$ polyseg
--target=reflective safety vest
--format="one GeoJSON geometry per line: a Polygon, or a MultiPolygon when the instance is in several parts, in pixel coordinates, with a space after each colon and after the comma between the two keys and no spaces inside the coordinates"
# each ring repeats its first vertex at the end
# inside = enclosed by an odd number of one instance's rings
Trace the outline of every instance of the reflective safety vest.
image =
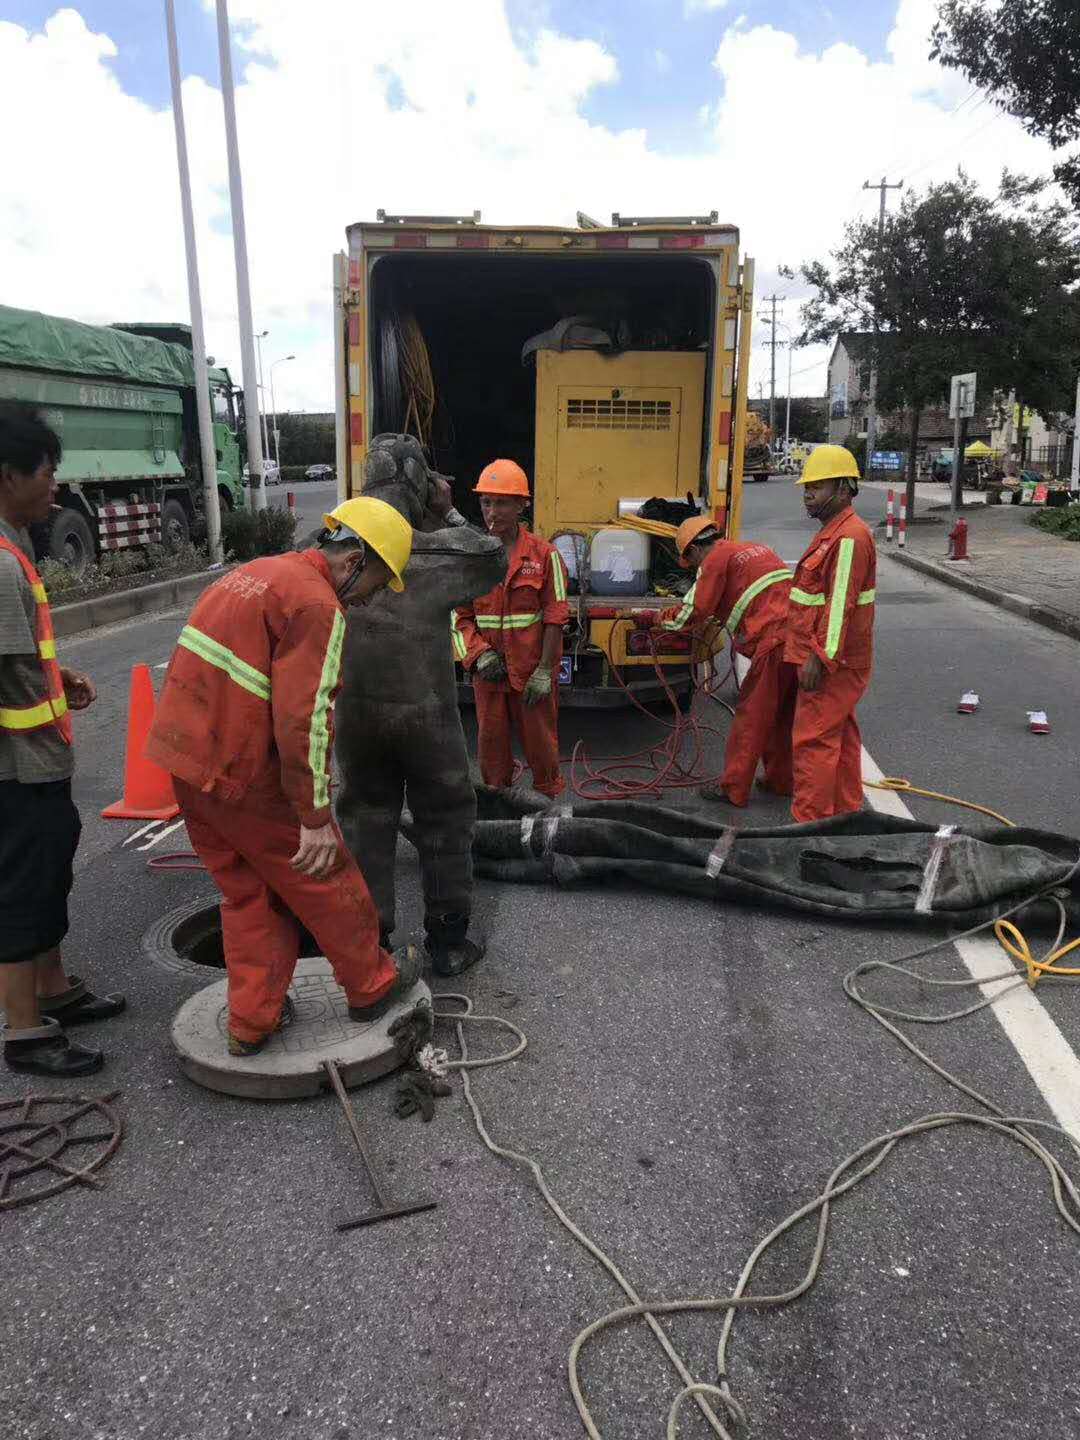
{"type": "Polygon", "coordinates": [[[20,707],[0,707],[0,730],[15,732],[29,732],[55,726],[65,743],[72,745],[73,730],[60,668],[56,658],[56,649],[53,625],[45,587],[32,563],[22,550],[0,535],[0,549],[11,553],[18,561],[30,586],[36,608],[36,637],[38,653],[44,677],[45,699],[38,703],[20,707]]]}
{"type": "Polygon", "coordinates": [[[566,571],[558,550],[552,544],[521,527],[508,559],[506,580],[468,606],[460,606],[451,613],[451,641],[455,658],[470,671],[484,651],[493,650],[503,658],[512,690],[521,691],[541,659],[545,625],[564,626],[569,618],[566,571]]]}
{"type": "Polygon", "coordinates": [[[782,644],[788,606],[788,588],[793,574],[771,548],[755,542],[740,542],[721,539],[711,544],[694,583],[680,607],[671,607],[661,612],[660,627],[673,632],[688,629],[702,632],[711,620],[725,626],[736,650],[747,657],[764,654],[782,644]]]}
{"type": "Polygon", "coordinates": [[[872,665],[876,572],[876,549],[871,531],[851,507],[847,507],[821,529],[798,563],[791,589],[784,660],[801,665],[813,652],[830,671],[838,666],[868,668],[872,665]]]}
{"type": "Polygon", "coordinates": [[[147,757],[194,787],[256,810],[274,810],[285,798],[303,825],[316,829],[330,821],[330,779],[334,702],[341,676],[346,621],[332,585],[325,557],[317,549],[257,559],[225,575],[201,595],[181,633],[165,679],[145,752],[147,757]]]}

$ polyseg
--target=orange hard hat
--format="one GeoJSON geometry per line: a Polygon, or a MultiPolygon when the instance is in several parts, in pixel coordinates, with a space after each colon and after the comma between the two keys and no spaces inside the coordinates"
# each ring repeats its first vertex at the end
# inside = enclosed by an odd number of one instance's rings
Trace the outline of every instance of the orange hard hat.
{"type": "Polygon", "coordinates": [[[511,459],[495,459],[482,470],[477,484],[473,493],[514,496],[528,499],[530,494],[527,476],[521,467],[511,459]]]}
{"type": "Polygon", "coordinates": [[[682,522],[676,531],[675,542],[679,555],[679,563],[684,568],[690,568],[689,563],[685,558],[685,552],[694,541],[707,530],[716,529],[716,521],[709,515],[695,515],[682,522]]]}

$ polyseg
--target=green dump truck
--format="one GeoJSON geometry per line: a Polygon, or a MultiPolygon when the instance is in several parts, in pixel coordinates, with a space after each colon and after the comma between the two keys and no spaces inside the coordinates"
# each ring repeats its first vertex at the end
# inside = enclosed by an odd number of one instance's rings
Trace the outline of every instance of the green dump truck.
{"type": "MultiPolygon", "coordinates": [[[[105,551],[159,544],[174,550],[189,539],[203,516],[203,482],[196,409],[194,364],[190,326],[126,324],[95,326],[0,305],[0,399],[33,402],[63,440],[63,458],[58,473],[57,509],[45,532],[34,536],[40,559],[47,554],[80,572],[105,551]]],[[[223,511],[243,504],[241,457],[242,403],[226,369],[210,368],[209,381],[219,495],[223,511]]]]}

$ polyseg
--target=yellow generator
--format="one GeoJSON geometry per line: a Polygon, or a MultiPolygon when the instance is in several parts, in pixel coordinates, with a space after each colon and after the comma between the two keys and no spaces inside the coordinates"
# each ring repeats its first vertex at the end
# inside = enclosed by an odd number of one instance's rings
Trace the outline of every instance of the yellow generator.
{"type": "Polygon", "coordinates": [[[563,705],[609,706],[663,695],[656,659],[677,689],[688,689],[691,641],[680,634],[654,640],[630,621],[628,612],[676,603],[692,578],[677,567],[670,529],[654,522],[657,507],[672,524],[692,509],[711,514],[727,535],[737,537],[740,517],[754,262],[740,259],[738,231],[710,215],[669,218],[614,216],[609,227],[579,216],[578,227],[484,226],[478,216],[392,216],[380,211],[377,220],[348,227],[348,250],[334,264],[338,472],[342,497],[360,492],[367,444],[375,433],[408,431],[420,437],[438,470],[454,476],[457,508],[480,521],[473,487],[483,466],[496,456],[517,460],[533,482],[532,528],[559,546],[570,572],[571,612],[559,689],[563,705]],[[637,513],[649,499],[659,503],[643,517],[637,513]]]}

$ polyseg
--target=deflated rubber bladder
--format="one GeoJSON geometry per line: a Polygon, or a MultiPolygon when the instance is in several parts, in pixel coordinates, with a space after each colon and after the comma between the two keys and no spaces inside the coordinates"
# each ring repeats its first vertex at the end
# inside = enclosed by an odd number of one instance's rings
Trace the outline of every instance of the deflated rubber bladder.
{"type": "Polygon", "coordinates": [[[1080,914],[1079,840],[1033,829],[939,827],[877,813],[861,813],[809,824],[757,829],[724,829],[711,816],[636,802],[551,803],[531,792],[504,792],[479,788],[474,850],[477,874],[497,880],[575,886],[622,880],[631,886],[692,895],[705,900],[762,905],[856,920],[909,918],[970,925],[992,918],[1008,906],[1053,886],[1064,886],[1073,911],[1080,914]]]}
{"type": "Polygon", "coordinates": [[[405,803],[413,816],[409,836],[419,853],[428,936],[464,939],[472,906],[473,876],[471,853],[476,804],[457,701],[450,628],[450,610],[491,590],[505,574],[506,560],[503,544],[465,524],[447,525],[425,514],[432,475],[418,442],[410,436],[381,435],[374,438],[366,461],[364,491],[394,505],[415,527],[414,542],[403,594],[382,593],[348,619],[344,656],[344,679],[335,710],[336,754],[341,783],[336,810],[345,840],[358,862],[378,907],[382,929],[387,936],[395,926],[395,855],[398,828],[405,803]]]}

